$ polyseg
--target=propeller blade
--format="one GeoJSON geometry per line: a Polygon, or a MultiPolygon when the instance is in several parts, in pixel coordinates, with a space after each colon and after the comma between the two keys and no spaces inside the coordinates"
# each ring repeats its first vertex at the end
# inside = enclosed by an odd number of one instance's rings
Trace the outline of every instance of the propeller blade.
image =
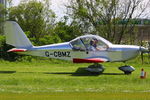
{"type": "Polygon", "coordinates": [[[143,52],[141,52],[141,57],[142,65],[144,60],[143,56],[143,52]]]}
{"type": "Polygon", "coordinates": [[[142,46],[140,46],[140,50],[141,54],[140,57],[141,55],[141,59],[142,65],[144,60],[143,55],[144,51],[142,46]]]}
{"type": "Polygon", "coordinates": [[[148,60],[150,64],[150,47],[149,49],[148,56],[148,60]]]}
{"type": "Polygon", "coordinates": [[[143,38],[143,30],[142,33],[140,36],[140,45],[141,57],[142,65],[144,60],[143,55],[144,52],[143,47],[143,40],[142,42],[143,38]]]}
{"type": "Polygon", "coordinates": [[[150,64],[150,40],[148,43],[148,58],[150,64]]]}

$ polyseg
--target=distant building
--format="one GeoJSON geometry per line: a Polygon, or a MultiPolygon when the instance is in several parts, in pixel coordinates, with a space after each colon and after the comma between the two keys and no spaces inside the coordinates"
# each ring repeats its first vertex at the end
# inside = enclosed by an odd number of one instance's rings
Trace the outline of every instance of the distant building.
{"type": "MultiPolygon", "coordinates": [[[[138,18],[140,19],[131,19],[130,21],[130,25],[128,25],[129,30],[131,30],[131,34],[130,32],[126,34],[125,38],[126,37],[127,38],[121,39],[124,40],[122,41],[129,40],[128,38],[132,35],[133,35],[134,32],[134,39],[135,43],[142,42],[140,41],[146,42],[150,41],[150,19],[142,19],[138,18]],[[130,27],[134,27],[136,31],[132,31],[132,28],[130,27]]],[[[128,21],[129,20],[119,20],[117,24],[121,26],[121,25],[125,25],[128,21]]]]}
{"type": "Polygon", "coordinates": [[[150,41],[150,25],[140,25],[142,26],[139,25],[138,27],[137,40],[148,41],[150,41]]]}

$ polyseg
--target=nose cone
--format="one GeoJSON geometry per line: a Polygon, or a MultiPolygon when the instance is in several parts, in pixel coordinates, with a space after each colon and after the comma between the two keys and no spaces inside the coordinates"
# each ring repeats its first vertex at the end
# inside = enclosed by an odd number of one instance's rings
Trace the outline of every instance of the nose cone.
{"type": "Polygon", "coordinates": [[[139,50],[144,53],[149,52],[148,48],[142,47],[141,46],[139,50]]]}
{"type": "Polygon", "coordinates": [[[122,56],[124,60],[129,60],[134,58],[138,56],[140,52],[140,47],[138,46],[127,45],[122,48],[123,54],[122,56]]]}

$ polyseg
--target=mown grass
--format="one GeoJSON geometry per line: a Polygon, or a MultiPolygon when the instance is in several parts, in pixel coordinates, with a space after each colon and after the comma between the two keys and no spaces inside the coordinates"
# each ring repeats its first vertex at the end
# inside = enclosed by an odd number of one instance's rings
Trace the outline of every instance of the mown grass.
{"type": "Polygon", "coordinates": [[[3,100],[149,100],[150,96],[149,96],[150,94],[148,93],[84,93],[86,92],[82,93],[83,92],[79,93],[51,93],[47,94],[49,93],[39,94],[0,94],[0,99],[3,100]]]}
{"type": "MultiPolygon", "coordinates": [[[[103,100],[107,100],[109,99],[113,100],[111,97],[112,97],[116,98],[114,100],[130,100],[134,100],[133,97],[137,100],[149,100],[146,98],[150,98],[149,94],[150,90],[150,65],[148,62],[148,58],[147,60],[145,56],[145,60],[144,64],[141,63],[140,58],[135,59],[128,62],[126,64],[134,66],[137,70],[131,74],[133,75],[124,75],[119,69],[118,71],[118,67],[124,65],[124,63],[106,63],[102,64],[104,65],[106,69],[103,75],[95,75],[85,72],[87,71],[82,70],[90,64],[75,64],[68,62],[57,60],[35,60],[31,62],[11,62],[0,60],[0,98],[4,98],[2,100],[6,99],[7,100],[12,100],[12,96],[17,100],[21,99],[23,100],[28,99],[25,97],[36,98],[40,98],[35,100],[42,100],[42,96],[46,98],[52,98],[51,100],[55,99],[56,100],[63,98],[65,98],[61,100],[71,99],[74,100],[99,100],[101,97],[103,100]],[[140,79],[140,72],[141,68],[145,68],[144,69],[147,73],[147,78],[145,79],[140,79]],[[128,96],[132,98],[132,99],[128,98],[127,99],[128,96]],[[23,96],[26,95],[26,97],[23,96]],[[42,95],[41,97],[39,96],[42,95]]],[[[32,100],[34,99],[29,99],[32,100]]]]}

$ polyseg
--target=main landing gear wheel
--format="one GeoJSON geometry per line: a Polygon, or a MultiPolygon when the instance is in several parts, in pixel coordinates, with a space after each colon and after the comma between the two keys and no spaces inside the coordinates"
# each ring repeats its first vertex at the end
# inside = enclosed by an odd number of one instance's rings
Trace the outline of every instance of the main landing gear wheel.
{"type": "Polygon", "coordinates": [[[122,71],[127,75],[132,74],[133,71],[135,71],[135,68],[131,66],[125,65],[126,66],[122,66],[117,69],[120,69],[122,71]]]}
{"type": "Polygon", "coordinates": [[[105,69],[104,66],[101,65],[97,63],[96,62],[95,64],[88,66],[89,67],[85,69],[93,74],[102,74],[105,69]]]}

